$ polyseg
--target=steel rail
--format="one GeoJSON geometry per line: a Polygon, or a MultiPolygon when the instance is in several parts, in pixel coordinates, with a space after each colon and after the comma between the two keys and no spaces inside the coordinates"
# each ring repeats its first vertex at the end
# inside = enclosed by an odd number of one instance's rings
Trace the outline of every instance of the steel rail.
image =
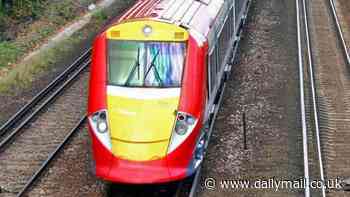
{"type": "Polygon", "coordinates": [[[315,83],[314,70],[314,66],[312,56],[312,52],[310,36],[309,23],[308,16],[308,12],[305,0],[302,0],[303,3],[305,32],[308,55],[309,75],[311,88],[312,100],[313,120],[314,120],[316,137],[319,166],[320,176],[320,178],[323,184],[321,189],[322,193],[322,197],[326,197],[325,184],[324,171],[323,164],[323,160],[321,146],[319,123],[318,104],[316,98],[317,98],[316,91],[315,83]]]}
{"type": "Polygon", "coordinates": [[[189,197],[194,197],[196,196],[196,192],[199,184],[201,171],[202,166],[200,165],[197,170],[195,175],[194,178],[191,189],[190,190],[189,197]]]}
{"type": "MultiPolygon", "coordinates": [[[[337,28],[337,32],[341,42],[343,50],[344,51],[347,62],[346,62],[349,67],[350,63],[350,56],[346,42],[344,36],[338,16],[334,1],[335,0],[329,0],[330,5],[331,7],[333,18],[334,19],[336,24],[335,24],[337,28]]],[[[345,191],[350,191],[350,189],[346,188],[350,185],[350,180],[343,180],[344,188],[345,191]]]]}
{"type": "Polygon", "coordinates": [[[19,110],[8,119],[0,128],[0,137],[4,136],[11,128],[13,126],[21,119],[36,105],[53,90],[67,77],[75,70],[80,66],[82,62],[86,60],[90,56],[91,52],[91,48],[90,48],[84,52],[64,71],[58,76],[47,86],[42,90],[33,98],[19,110]]]}
{"type": "Polygon", "coordinates": [[[81,74],[83,70],[87,68],[91,61],[90,58],[87,62],[83,63],[79,69],[66,81],[46,100],[32,113],[17,127],[5,138],[0,142],[0,152],[1,152],[3,148],[7,145],[13,140],[15,136],[17,136],[23,127],[29,123],[36,115],[52,101],[61,93],[64,88],[65,88],[72,82],[81,74]]]}
{"type": "Polygon", "coordinates": [[[59,152],[61,151],[74,135],[81,127],[85,122],[86,120],[86,115],[84,115],[71,131],[70,131],[64,139],[59,146],[56,147],[56,148],[49,156],[35,173],[28,181],[24,187],[20,190],[16,196],[19,197],[23,196],[33,184],[41,175],[44,171],[49,165],[56,157],[59,152]]]}
{"type": "Polygon", "coordinates": [[[350,57],[347,45],[346,46],[346,42],[344,38],[342,29],[339,21],[337,12],[334,4],[334,0],[329,0],[330,6],[331,6],[332,14],[336,24],[338,34],[340,38],[340,40],[342,44],[343,49],[346,57],[347,65],[350,65],[350,57]]]}
{"type": "Polygon", "coordinates": [[[300,15],[301,8],[300,10],[299,0],[296,0],[297,30],[297,34],[298,56],[299,75],[300,97],[300,104],[302,123],[303,148],[304,160],[304,178],[306,182],[306,185],[304,193],[305,193],[305,197],[310,197],[309,172],[308,147],[307,140],[307,131],[306,120],[305,105],[304,100],[305,102],[304,87],[304,77],[303,70],[304,72],[303,57],[302,52],[301,31],[300,15]]]}

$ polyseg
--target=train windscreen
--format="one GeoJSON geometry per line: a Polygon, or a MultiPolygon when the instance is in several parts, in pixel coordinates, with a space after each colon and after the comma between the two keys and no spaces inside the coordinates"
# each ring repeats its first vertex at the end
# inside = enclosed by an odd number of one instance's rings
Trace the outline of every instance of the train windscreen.
{"type": "Polygon", "coordinates": [[[183,70],[185,62],[186,50],[186,43],[182,42],[168,42],[136,41],[108,40],[108,76],[110,85],[133,87],[160,87],[165,88],[176,87],[180,87],[181,85],[183,70]]]}

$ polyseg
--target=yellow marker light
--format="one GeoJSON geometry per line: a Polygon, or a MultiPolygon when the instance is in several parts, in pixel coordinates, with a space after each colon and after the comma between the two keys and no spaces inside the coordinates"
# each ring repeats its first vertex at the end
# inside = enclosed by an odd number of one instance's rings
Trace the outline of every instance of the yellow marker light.
{"type": "Polygon", "coordinates": [[[184,36],[184,32],[175,32],[175,39],[184,39],[185,35],[184,36]]]}
{"type": "Polygon", "coordinates": [[[114,37],[120,37],[120,31],[111,31],[111,36],[114,37]]]}

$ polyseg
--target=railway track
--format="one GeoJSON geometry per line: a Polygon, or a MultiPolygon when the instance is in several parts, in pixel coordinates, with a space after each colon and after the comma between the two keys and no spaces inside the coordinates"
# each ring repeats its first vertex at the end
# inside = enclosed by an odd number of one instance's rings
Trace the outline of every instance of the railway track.
{"type": "Polygon", "coordinates": [[[86,104],[84,100],[85,92],[84,81],[87,81],[87,69],[90,63],[90,57],[91,49],[88,49],[61,74],[44,89],[40,92],[27,104],[9,119],[0,129],[0,186],[1,190],[0,195],[22,196],[46,168],[48,165],[74,134],[83,123],[86,117],[82,118],[82,110],[86,104]]]}
{"type": "Polygon", "coordinates": [[[300,89],[301,101],[301,112],[303,139],[304,165],[304,178],[307,182],[305,189],[305,196],[346,196],[350,194],[344,191],[346,184],[345,180],[350,177],[350,170],[349,166],[350,156],[350,144],[347,140],[350,136],[349,130],[350,126],[348,118],[350,114],[349,105],[350,76],[348,71],[350,60],[348,50],[333,0],[315,0],[311,2],[303,0],[297,0],[298,41],[300,89]],[[316,181],[323,183],[320,188],[312,184],[316,181]],[[338,183],[342,182],[342,188],[338,183]]]}
{"type": "Polygon", "coordinates": [[[0,128],[0,150],[12,140],[21,130],[24,126],[30,122],[33,118],[60,94],[62,90],[71,84],[81,72],[87,68],[90,62],[89,58],[91,53],[91,49],[88,49],[78,58],[64,71],[57,77],[46,87],[35,96],[25,105],[18,111],[7,120],[0,128]]]}
{"type": "Polygon", "coordinates": [[[57,155],[65,146],[74,135],[75,133],[79,131],[79,130],[86,121],[86,116],[83,116],[79,122],[77,124],[67,135],[64,139],[57,147],[42,164],[40,167],[34,174],[26,183],[24,187],[20,190],[16,196],[19,197],[23,196],[35,182],[40,176],[49,166],[50,163],[54,160],[57,155]]]}

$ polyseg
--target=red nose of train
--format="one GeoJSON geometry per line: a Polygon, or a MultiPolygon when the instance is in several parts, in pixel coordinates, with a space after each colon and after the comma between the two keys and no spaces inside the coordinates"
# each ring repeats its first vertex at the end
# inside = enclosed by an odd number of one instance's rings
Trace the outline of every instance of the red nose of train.
{"type": "Polygon", "coordinates": [[[187,63],[188,46],[189,35],[187,31],[175,25],[156,21],[138,21],[119,24],[108,29],[95,43],[93,55],[92,72],[90,84],[89,117],[90,132],[92,137],[94,156],[96,163],[96,175],[104,179],[115,182],[132,183],[153,183],[166,182],[184,178],[194,171],[193,157],[195,146],[200,128],[198,117],[189,113],[181,112],[181,98],[184,94],[182,84],[187,63]]]}

